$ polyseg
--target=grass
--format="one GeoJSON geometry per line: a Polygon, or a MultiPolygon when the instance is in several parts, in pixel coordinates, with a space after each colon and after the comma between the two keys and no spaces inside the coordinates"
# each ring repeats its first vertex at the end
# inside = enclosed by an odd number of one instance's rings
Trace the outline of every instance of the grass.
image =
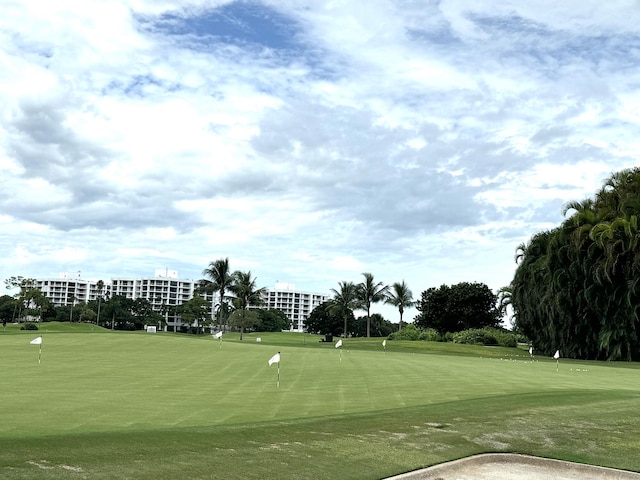
{"type": "Polygon", "coordinates": [[[342,354],[331,344],[319,343],[320,336],[295,334],[246,334],[242,343],[236,334],[224,334],[222,344],[208,336],[109,332],[93,325],[45,324],[39,332],[22,332],[12,327],[0,333],[0,362],[2,369],[0,444],[0,479],[86,478],[90,479],[233,478],[379,478],[476,453],[509,451],[639,471],[640,423],[636,416],[640,401],[639,365],[560,360],[558,371],[552,358],[531,362],[526,350],[415,342],[387,342],[386,353],[379,339],[347,339],[342,354]],[[280,387],[276,387],[277,366],[267,366],[267,359],[281,350],[280,387]],[[38,347],[28,341],[42,334],[42,363],[38,365],[38,347]]]}

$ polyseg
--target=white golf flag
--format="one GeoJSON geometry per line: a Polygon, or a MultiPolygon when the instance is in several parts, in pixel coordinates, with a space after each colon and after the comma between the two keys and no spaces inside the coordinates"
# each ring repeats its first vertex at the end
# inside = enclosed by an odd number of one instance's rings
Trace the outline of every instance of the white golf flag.
{"type": "Polygon", "coordinates": [[[221,338],[222,334],[221,330],[219,333],[218,331],[215,335],[214,333],[214,338],[218,339],[221,338]]]}
{"type": "Polygon", "coordinates": [[[386,347],[386,338],[382,343],[383,347],[386,347]]]}
{"type": "Polygon", "coordinates": [[[557,350],[554,355],[553,357],[554,359],[558,359],[560,358],[560,354],[559,350],[557,350]]]}
{"type": "Polygon", "coordinates": [[[268,362],[269,366],[270,366],[274,363],[280,363],[280,353],[277,353],[270,358],[268,362]]]}
{"type": "Polygon", "coordinates": [[[29,342],[31,343],[30,344],[38,345],[42,344],[42,337],[38,337],[29,342]]]}
{"type": "Polygon", "coordinates": [[[335,348],[338,348],[342,346],[342,339],[341,339],[335,344],[335,348]]]}
{"type": "Polygon", "coordinates": [[[533,350],[531,346],[529,350],[530,355],[534,354],[533,353],[533,350]]]}

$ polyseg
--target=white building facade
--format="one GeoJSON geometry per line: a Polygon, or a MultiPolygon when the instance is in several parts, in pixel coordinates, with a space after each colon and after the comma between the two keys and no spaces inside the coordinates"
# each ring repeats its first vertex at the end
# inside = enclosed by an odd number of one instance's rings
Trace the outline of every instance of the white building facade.
{"type": "Polygon", "coordinates": [[[262,308],[278,309],[285,313],[287,317],[291,322],[290,331],[300,332],[304,332],[304,323],[313,309],[328,300],[329,296],[318,293],[297,291],[294,284],[276,282],[274,290],[267,290],[263,298],[265,303],[262,308]]]}
{"type": "Polygon", "coordinates": [[[72,306],[80,302],[85,302],[96,300],[101,294],[104,299],[111,294],[111,285],[110,281],[103,282],[102,289],[99,288],[98,281],[83,279],[78,276],[70,276],[66,273],[61,273],[58,278],[35,279],[35,288],[37,288],[49,299],[54,306],[72,306]]]}
{"type": "MultiPolygon", "coordinates": [[[[145,298],[155,311],[163,315],[168,327],[179,327],[182,323],[179,317],[171,314],[172,308],[180,305],[192,299],[198,285],[198,281],[179,279],[177,270],[156,270],[154,277],[133,278],[119,277],[104,281],[100,291],[97,280],[81,279],[79,275],[60,274],[60,278],[36,279],[35,286],[56,306],[70,306],[82,302],[87,302],[116,295],[132,299],[145,298]]],[[[263,299],[264,304],[255,308],[276,309],[281,310],[291,322],[290,331],[304,332],[304,323],[313,309],[329,299],[327,295],[296,290],[294,284],[277,282],[274,289],[266,289],[263,299]]],[[[211,304],[211,318],[214,318],[219,304],[218,295],[202,295],[211,304]]]]}

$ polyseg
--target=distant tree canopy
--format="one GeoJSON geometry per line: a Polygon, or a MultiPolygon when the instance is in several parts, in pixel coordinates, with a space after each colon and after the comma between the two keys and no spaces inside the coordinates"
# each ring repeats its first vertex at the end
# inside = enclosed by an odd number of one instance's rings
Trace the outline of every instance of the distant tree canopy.
{"type": "Polygon", "coordinates": [[[443,285],[438,288],[430,288],[423,292],[416,306],[420,313],[415,318],[415,324],[421,328],[432,328],[441,334],[449,332],[453,333],[472,328],[498,327],[500,323],[500,314],[496,307],[497,299],[496,295],[484,283],[476,283],[463,282],[451,286],[443,285]]]}
{"type": "Polygon", "coordinates": [[[15,313],[17,308],[17,304],[16,300],[12,297],[8,295],[2,295],[0,298],[0,321],[12,321],[15,317],[15,313]]]}
{"type": "Polygon", "coordinates": [[[532,341],[535,349],[550,354],[559,349],[565,357],[616,360],[640,360],[639,325],[638,310],[640,306],[640,231],[638,227],[638,215],[640,211],[640,168],[634,168],[612,174],[592,199],[566,204],[564,214],[572,213],[558,228],[535,234],[528,243],[518,247],[515,261],[519,263],[510,287],[515,326],[532,341]]]}
{"type": "MultiPolygon", "coordinates": [[[[344,322],[345,318],[343,312],[335,308],[333,301],[327,301],[314,308],[305,322],[305,327],[310,333],[327,334],[338,336],[344,332],[344,322]]],[[[355,319],[352,312],[347,317],[347,333],[354,333],[355,329],[355,319]]]]}
{"type": "Polygon", "coordinates": [[[196,330],[198,331],[211,323],[211,320],[209,312],[209,306],[206,300],[200,295],[196,294],[189,300],[176,307],[176,312],[180,317],[183,324],[195,326],[196,330]]]}
{"type": "MultiPolygon", "coordinates": [[[[398,324],[394,324],[387,320],[379,313],[375,313],[370,315],[369,329],[370,337],[385,337],[398,330],[398,324]]],[[[360,337],[367,336],[367,324],[368,316],[361,316],[356,319],[354,328],[356,336],[360,337]]]]}
{"type": "Polygon", "coordinates": [[[285,313],[277,309],[262,309],[257,311],[258,317],[258,322],[255,328],[257,331],[270,332],[276,332],[289,329],[290,322],[285,313]]]}

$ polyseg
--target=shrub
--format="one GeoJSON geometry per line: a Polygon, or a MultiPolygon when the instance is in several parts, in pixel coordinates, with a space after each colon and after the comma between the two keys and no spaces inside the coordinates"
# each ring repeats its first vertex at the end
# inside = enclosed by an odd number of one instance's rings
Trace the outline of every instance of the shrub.
{"type": "Polygon", "coordinates": [[[20,329],[23,330],[39,330],[38,325],[32,322],[27,322],[23,324],[20,329]]]}
{"type": "Polygon", "coordinates": [[[489,345],[498,345],[506,347],[516,347],[517,345],[516,335],[510,332],[493,328],[486,327],[481,329],[470,329],[455,333],[451,335],[453,343],[489,345]]]}
{"type": "Polygon", "coordinates": [[[415,326],[415,324],[407,324],[403,329],[392,333],[387,338],[390,340],[398,340],[421,341],[443,341],[443,337],[434,329],[430,328],[424,329],[415,326]]]}
{"type": "Polygon", "coordinates": [[[518,335],[510,332],[498,329],[496,332],[496,338],[500,346],[509,347],[513,347],[513,348],[517,347],[518,341],[518,335]]]}
{"type": "Polygon", "coordinates": [[[498,342],[493,332],[488,331],[485,329],[468,329],[453,334],[453,343],[469,344],[492,345],[498,345],[498,342]]]}
{"type": "Polygon", "coordinates": [[[425,329],[420,331],[419,339],[425,341],[435,341],[440,342],[444,341],[444,339],[435,329],[431,328],[430,328],[425,329]]]}
{"type": "Polygon", "coordinates": [[[420,340],[420,336],[423,330],[417,328],[414,324],[407,324],[403,329],[392,333],[388,336],[389,340],[406,340],[415,341],[420,340]]]}

